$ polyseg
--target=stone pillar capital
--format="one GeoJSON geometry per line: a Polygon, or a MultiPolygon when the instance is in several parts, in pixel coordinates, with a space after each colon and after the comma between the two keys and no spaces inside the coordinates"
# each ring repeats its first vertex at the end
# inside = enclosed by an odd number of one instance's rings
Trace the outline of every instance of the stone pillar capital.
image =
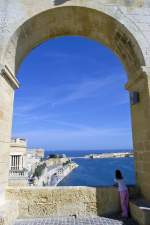
{"type": "Polygon", "coordinates": [[[15,89],[19,88],[19,82],[16,78],[12,73],[9,68],[5,65],[0,64],[0,76],[2,76],[6,81],[7,79],[7,82],[11,85],[13,89],[15,89]]]}
{"type": "Polygon", "coordinates": [[[146,66],[142,66],[137,72],[136,70],[136,76],[134,76],[134,79],[128,81],[125,86],[125,89],[129,91],[138,91],[136,90],[143,86],[143,82],[148,78],[150,78],[150,67],[146,66]]]}
{"type": "Polygon", "coordinates": [[[150,66],[142,66],[141,69],[142,72],[146,75],[150,77],[150,66]]]}

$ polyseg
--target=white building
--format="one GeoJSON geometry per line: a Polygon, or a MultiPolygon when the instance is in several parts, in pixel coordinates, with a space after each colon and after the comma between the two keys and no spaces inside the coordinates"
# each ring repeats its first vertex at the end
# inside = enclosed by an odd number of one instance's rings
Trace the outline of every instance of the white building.
{"type": "Polygon", "coordinates": [[[32,148],[28,149],[27,154],[26,163],[26,167],[29,172],[29,173],[33,174],[35,170],[35,169],[41,160],[42,159],[44,158],[44,149],[40,148],[33,148],[31,149],[32,148]]]}
{"type": "Polygon", "coordinates": [[[25,139],[19,138],[12,138],[11,141],[10,148],[10,152],[9,169],[9,185],[27,185],[27,172],[26,167],[27,147],[27,143],[25,139]]]}

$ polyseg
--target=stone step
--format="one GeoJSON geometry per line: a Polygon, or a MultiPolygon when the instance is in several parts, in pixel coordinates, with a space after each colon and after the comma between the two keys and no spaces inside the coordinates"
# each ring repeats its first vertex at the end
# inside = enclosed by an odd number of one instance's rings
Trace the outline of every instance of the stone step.
{"type": "Polygon", "coordinates": [[[130,210],[132,218],[133,218],[141,225],[150,225],[150,203],[147,202],[143,199],[135,199],[137,200],[130,201],[130,210]]]}

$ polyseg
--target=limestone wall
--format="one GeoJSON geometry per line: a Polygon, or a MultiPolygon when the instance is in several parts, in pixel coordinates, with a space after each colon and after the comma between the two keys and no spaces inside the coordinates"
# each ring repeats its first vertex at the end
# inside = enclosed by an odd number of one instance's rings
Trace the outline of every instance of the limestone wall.
{"type": "Polygon", "coordinates": [[[63,216],[71,216],[75,215],[80,216],[103,215],[107,215],[118,212],[120,209],[120,207],[117,189],[113,187],[105,188],[76,187],[45,187],[39,188],[35,187],[31,188],[32,187],[27,187],[13,188],[9,187],[6,192],[6,198],[10,200],[17,200],[19,205],[18,204],[19,216],[20,218],[35,217],[47,217],[52,215],[63,216]]]}
{"type": "Polygon", "coordinates": [[[51,187],[47,188],[11,188],[7,189],[6,195],[7,199],[12,200],[19,200],[18,210],[19,208],[19,217],[23,218],[26,217],[43,217],[52,215],[67,216],[75,215],[79,216],[93,215],[111,213],[119,210],[119,206],[118,195],[116,189],[107,189],[103,188],[96,190],[95,188],[81,187],[56,187],[54,188],[51,187]]]}
{"type": "Polygon", "coordinates": [[[3,191],[6,185],[7,185],[8,179],[9,160],[10,146],[10,140],[12,121],[12,115],[13,101],[13,97],[14,93],[13,92],[13,88],[8,84],[7,80],[2,77],[1,72],[0,74],[0,206],[2,202],[3,204],[3,191]]]}
{"type": "Polygon", "coordinates": [[[134,144],[135,165],[136,177],[136,183],[138,187],[139,187],[144,198],[150,201],[150,103],[149,99],[150,91],[150,71],[147,71],[147,73],[143,74],[143,76],[140,75],[136,82],[132,82],[128,84],[129,91],[137,91],[140,95],[140,102],[139,104],[131,105],[132,121],[133,142],[134,144]]]}

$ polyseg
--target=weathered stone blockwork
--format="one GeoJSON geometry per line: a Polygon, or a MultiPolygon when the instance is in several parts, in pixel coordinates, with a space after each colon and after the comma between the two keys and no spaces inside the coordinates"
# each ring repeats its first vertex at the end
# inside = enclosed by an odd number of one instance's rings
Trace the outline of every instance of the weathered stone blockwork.
{"type": "Polygon", "coordinates": [[[141,225],[149,225],[150,223],[150,204],[148,203],[147,203],[141,199],[137,200],[134,200],[130,202],[130,211],[133,218],[141,225]]]}
{"type": "Polygon", "coordinates": [[[4,73],[3,68],[0,64],[0,204],[3,203],[4,200],[2,194],[4,191],[4,189],[8,182],[8,178],[9,160],[10,140],[12,121],[12,112],[13,104],[14,92],[13,88],[8,81],[4,73]]]}
{"type": "MultiPolygon", "coordinates": [[[[21,218],[47,217],[50,216],[74,216],[72,215],[81,216],[110,215],[114,213],[120,212],[120,207],[119,196],[118,191],[116,187],[102,187],[98,188],[84,187],[44,187],[40,188],[34,187],[8,187],[6,191],[6,199],[10,201],[18,201],[18,217],[21,218]]],[[[130,187],[129,190],[130,194],[130,198],[136,198],[138,191],[135,187],[130,187]]]]}
{"type": "Polygon", "coordinates": [[[99,188],[77,187],[61,187],[35,188],[19,187],[21,188],[8,187],[6,194],[6,199],[13,201],[18,201],[18,214],[20,218],[45,217],[52,216],[74,216],[72,215],[81,216],[104,215],[107,215],[118,212],[120,209],[119,198],[118,193],[116,188],[99,188]]]}

